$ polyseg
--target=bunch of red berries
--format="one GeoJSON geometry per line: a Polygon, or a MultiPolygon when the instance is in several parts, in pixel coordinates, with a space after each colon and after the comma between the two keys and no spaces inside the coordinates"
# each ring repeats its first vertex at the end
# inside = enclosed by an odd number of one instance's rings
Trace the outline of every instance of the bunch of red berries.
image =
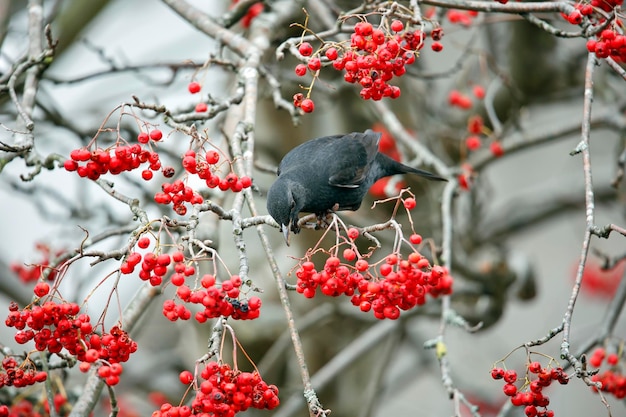
{"type": "MultiPolygon", "coordinates": [[[[149,164],[149,169],[142,171],[142,177],[146,180],[152,179],[153,171],[161,170],[161,162],[158,153],[142,148],[140,144],[126,145],[119,145],[111,149],[104,149],[98,148],[92,151],[84,147],[71,151],[70,158],[64,162],[64,168],[71,172],[76,171],[80,177],[86,177],[93,180],[97,180],[102,175],[109,173],[113,175],[117,175],[125,171],[131,171],[136,169],[145,163],[149,164]]],[[[144,134],[149,141],[152,136],[160,138],[163,134],[158,130],[153,130],[150,134],[144,133],[139,134],[138,142],[144,134]],[[156,131],[160,135],[153,135],[156,131]]]]}
{"type": "Polygon", "coordinates": [[[111,364],[116,363],[126,362],[132,353],[136,352],[137,348],[137,343],[131,339],[127,332],[122,329],[118,326],[113,326],[108,333],[102,335],[92,334],[88,341],[89,350],[85,354],[85,360],[90,363],[94,362],[94,358],[105,361],[111,364]]]}
{"type": "MultiPolygon", "coordinates": [[[[0,405],[0,417],[21,417],[25,416],[32,417],[45,417],[51,415],[47,398],[39,396],[41,397],[29,398],[16,398],[14,403],[10,407],[7,405],[0,405]]],[[[60,393],[56,393],[53,397],[53,404],[56,411],[56,414],[63,417],[69,415],[70,411],[69,407],[65,407],[69,404],[66,396],[60,393]]]]}
{"type": "Polygon", "coordinates": [[[228,173],[224,178],[220,178],[217,174],[217,165],[220,159],[219,153],[213,150],[206,153],[203,158],[197,154],[194,150],[188,150],[183,158],[182,163],[184,169],[190,174],[194,174],[204,181],[209,188],[218,188],[223,191],[230,190],[234,192],[240,192],[245,188],[249,188],[252,183],[251,178],[246,176],[239,177],[233,172],[228,173]]]}
{"type": "MultiPolygon", "coordinates": [[[[26,267],[24,264],[15,262],[11,263],[10,267],[13,272],[17,274],[21,281],[25,283],[27,282],[38,281],[41,277],[44,271],[48,272],[46,279],[53,282],[57,275],[57,271],[50,267],[50,259],[52,255],[52,251],[48,245],[41,243],[37,243],[34,248],[41,253],[41,259],[37,262],[26,267]]],[[[55,258],[61,256],[64,252],[62,249],[54,253],[55,258]]]]}
{"type": "MultiPolygon", "coordinates": [[[[372,310],[377,319],[398,319],[401,310],[406,310],[425,303],[427,294],[434,298],[444,294],[450,294],[452,290],[452,278],[444,267],[438,266],[431,267],[429,261],[416,252],[412,252],[406,260],[402,260],[395,254],[389,255],[379,267],[370,264],[364,259],[359,259],[353,264],[342,263],[338,257],[332,255],[326,260],[323,270],[317,271],[314,264],[308,261],[302,263],[296,272],[297,280],[296,291],[308,298],[314,297],[318,286],[324,295],[331,296],[347,295],[351,297],[351,302],[365,312],[372,310]]],[[[353,249],[346,249],[343,254],[345,261],[352,262],[357,258],[353,249]]]]}
{"type": "Polygon", "coordinates": [[[182,180],[177,180],[172,183],[163,182],[162,187],[162,191],[155,194],[154,199],[156,203],[166,205],[171,203],[175,212],[180,215],[186,214],[187,210],[185,203],[196,204],[202,204],[204,200],[201,195],[196,192],[190,187],[186,185],[182,180]]]}
{"type": "Polygon", "coordinates": [[[596,54],[597,58],[605,58],[609,57],[622,62],[626,62],[626,35],[622,34],[611,29],[605,29],[598,34],[598,39],[589,39],[587,42],[587,50],[596,54]]]}
{"type": "MultiPolygon", "coordinates": [[[[181,285],[177,290],[177,296],[184,302],[198,305],[204,308],[196,313],[194,317],[199,323],[203,323],[212,318],[223,316],[241,320],[250,320],[258,318],[260,314],[261,299],[255,296],[245,299],[240,299],[242,280],[238,275],[234,275],[217,285],[215,275],[206,274],[201,278],[200,283],[203,288],[194,290],[185,285],[181,285]]],[[[183,305],[176,305],[174,301],[169,300],[164,303],[163,314],[169,319],[173,321],[179,318],[186,319],[190,314],[188,309],[183,305]]]]}
{"type": "MultiPolygon", "coordinates": [[[[298,64],[295,68],[296,75],[303,76],[311,72],[316,79],[322,66],[322,58],[332,63],[332,67],[338,71],[344,71],[344,80],[349,83],[358,83],[361,87],[360,95],[364,99],[380,100],[384,97],[397,98],[401,95],[400,88],[389,83],[393,78],[402,76],[406,71],[406,66],[414,63],[417,53],[424,45],[426,35],[419,30],[413,31],[406,29],[404,23],[398,20],[393,20],[389,25],[376,28],[370,23],[366,21],[361,21],[354,26],[354,31],[351,35],[349,49],[339,44],[326,44],[316,52],[309,42],[302,42],[298,48],[299,54],[308,59],[306,64],[298,64]]],[[[294,106],[301,108],[306,114],[314,111],[314,103],[310,96],[311,86],[309,92],[306,98],[300,93],[295,94],[293,98],[294,106]]],[[[438,42],[443,34],[441,28],[436,28],[431,35],[434,41],[432,49],[439,52],[443,47],[438,42]]]]}
{"type": "Polygon", "coordinates": [[[511,403],[515,406],[524,406],[525,415],[529,417],[554,417],[554,411],[548,409],[549,402],[549,398],[542,393],[543,388],[548,387],[555,380],[563,385],[569,383],[569,377],[561,367],[553,368],[543,368],[540,362],[535,361],[527,364],[527,370],[523,385],[518,389],[516,384],[518,377],[516,370],[505,370],[502,368],[496,367],[492,369],[491,375],[494,380],[504,379],[505,384],[502,391],[511,398],[511,403]],[[536,379],[531,377],[536,374],[536,379]]]}
{"type": "MultiPolygon", "coordinates": [[[[15,336],[16,343],[24,344],[33,339],[37,351],[47,351],[51,353],[59,353],[64,349],[82,362],[81,370],[86,371],[91,363],[101,360],[110,364],[124,362],[137,350],[137,344],[130,338],[126,332],[117,326],[112,327],[111,331],[101,336],[95,333],[88,314],[79,314],[80,308],[76,303],[62,303],[58,304],[52,301],[46,301],[42,306],[36,305],[20,310],[16,302],[12,302],[9,307],[9,315],[5,321],[6,327],[15,327],[18,331],[15,336]]],[[[106,382],[113,386],[119,379],[106,382]]],[[[121,364],[119,368],[121,374],[121,364]]]]}
{"type": "MultiPolygon", "coordinates": [[[[603,373],[592,376],[592,381],[601,383],[600,391],[609,393],[620,399],[626,398],[626,379],[619,364],[620,360],[620,356],[614,352],[607,355],[605,349],[600,347],[593,352],[589,360],[590,365],[596,367],[600,367],[604,361],[611,367],[603,372],[603,373]]],[[[593,387],[594,392],[599,390],[595,387],[593,387]]]]}
{"type": "Polygon", "coordinates": [[[45,381],[47,378],[47,372],[37,370],[32,361],[24,361],[21,363],[17,361],[14,357],[8,356],[2,360],[2,368],[0,371],[0,388],[7,386],[13,386],[19,388],[45,381]]]}
{"type": "MultiPolygon", "coordinates": [[[[177,251],[172,254],[162,253],[158,255],[153,252],[149,252],[142,256],[139,252],[131,252],[120,267],[121,274],[131,274],[137,265],[141,262],[141,269],[139,272],[139,278],[145,281],[149,281],[151,285],[156,286],[161,284],[165,275],[166,275],[172,262],[175,273],[172,278],[175,282],[179,282],[182,274],[182,280],[181,285],[184,281],[184,277],[195,274],[195,267],[184,264],[184,256],[182,252],[177,251]]],[[[144,249],[148,247],[150,240],[146,237],[141,237],[138,242],[138,246],[144,249]]]]}
{"type": "MultiPolygon", "coordinates": [[[[153,413],[152,417],[172,417],[177,416],[184,417],[194,415],[206,415],[218,417],[228,417],[233,416],[237,413],[252,408],[272,410],[279,405],[278,390],[275,385],[268,385],[261,377],[257,371],[251,372],[241,372],[233,369],[227,364],[220,364],[216,362],[209,362],[199,376],[204,380],[199,385],[194,398],[190,406],[174,406],[169,403],[163,404],[160,409],[153,413]]],[[[180,375],[180,379],[183,384],[187,385],[195,380],[190,371],[183,371],[180,375]]]]}
{"type": "MultiPolygon", "coordinates": [[[[477,11],[468,10],[452,9],[447,10],[445,15],[449,22],[453,24],[456,24],[467,27],[471,26],[474,20],[478,15],[477,11]]],[[[507,0],[495,0],[501,3],[509,2],[507,0]]]]}

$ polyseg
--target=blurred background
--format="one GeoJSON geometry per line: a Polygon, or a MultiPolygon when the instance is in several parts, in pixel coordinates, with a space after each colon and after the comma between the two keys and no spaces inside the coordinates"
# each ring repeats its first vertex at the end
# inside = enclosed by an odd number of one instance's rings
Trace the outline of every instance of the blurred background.
{"type": "MultiPolygon", "coordinates": [[[[544,336],[561,323],[571,292],[585,228],[584,182],[581,155],[569,156],[580,141],[586,55],[585,38],[557,38],[513,15],[478,14],[466,25],[455,23],[444,8],[433,9],[433,17],[444,27],[443,52],[432,52],[429,41],[408,73],[397,81],[403,90],[400,99],[377,103],[360,99],[358,88],[342,81],[338,72],[325,69],[313,89],[315,113],[293,117],[276,106],[271,94],[279,91],[287,102],[312,78],[295,76],[296,57],[276,60],[276,48],[287,39],[300,36],[303,30],[289,23],[304,23],[307,9],[309,29],[320,33],[337,20],[337,13],[359,7],[361,2],[321,1],[269,1],[248,27],[235,22],[230,29],[265,49],[261,68],[281,83],[277,90],[263,76],[257,90],[253,181],[257,188],[253,195],[261,214],[266,214],[264,196],[274,177],[271,171],[287,151],[303,141],[320,136],[373,128],[389,130],[388,112],[446,165],[452,178],[463,177],[471,183],[468,189],[458,188],[454,199],[452,274],[455,278],[454,309],[472,324],[483,322],[483,329],[473,334],[450,326],[445,336],[454,385],[487,416],[496,415],[505,401],[500,381],[492,381],[489,372],[495,363],[521,344],[544,336]],[[491,133],[484,136],[481,149],[471,152],[466,147],[468,117],[479,114],[491,133]],[[450,91],[459,91],[472,99],[471,109],[450,105],[450,91]],[[496,158],[489,146],[495,141],[504,145],[504,156],[496,158]],[[471,95],[476,84],[488,91],[484,101],[471,95]]],[[[137,95],[142,101],[165,105],[176,114],[191,113],[200,98],[186,92],[190,80],[201,80],[203,100],[219,102],[232,95],[241,72],[218,65],[202,66],[224,48],[159,1],[92,1],[43,1],[44,16],[51,21],[52,37],[59,40],[54,59],[41,75],[34,114],[35,153],[45,156],[54,153],[67,158],[71,150],[88,144],[101,126],[114,127],[119,119],[123,136],[134,137],[138,128],[113,109],[137,95]]],[[[447,398],[435,353],[422,346],[438,334],[438,301],[397,321],[378,321],[352,307],[348,299],[305,299],[293,291],[290,298],[319,400],[337,416],[454,416],[453,403],[447,398]]],[[[33,283],[23,283],[12,265],[40,263],[43,255],[35,244],[46,244],[52,252],[77,249],[87,230],[91,236],[134,222],[127,206],[109,197],[97,184],[60,169],[45,170],[29,182],[19,179],[33,171],[20,157],[0,166],[0,307],[4,312],[12,299],[24,305],[30,301],[33,283]]],[[[131,334],[141,347],[127,364],[117,393],[122,415],[149,415],[165,400],[177,405],[184,392],[177,375],[205,354],[212,326],[191,321],[171,323],[161,315],[161,301],[155,300],[131,334]]],[[[254,285],[262,289],[263,309],[259,320],[232,323],[238,339],[267,381],[280,387],[281,406],[273,411],[248,411],[245,415],[305,416],[302,386],[271,270],[254,229],[244,230],[254,285]]],[[[611,186],[618,172],[618,158],[624,149],[624,80],[602,63],[595,71],[591,145],[596,225],[624,224],[624,185],[611,186]]],[[[626,252],[624,237],[614,233],[607,239],[593,238],[582,291],[573,317],[572,352],[576,352],[596,333],[625,270],[623,261],[610,271],[602,271],[603,256],[617,259],[626,252]]],[[[60,286],[64,299],[80,303],[90,295],[87,311],[94,319],[103,311],[115,280],[108,279],[92,294],[93,286],[119,266],[113,260],[90,266],[90,258],[74,263],[60,286]]],[[[0,72],[4,84],[27,47],[28,9],[38,2],[10,1],[0,5],[1,37],[0,72]]],[[[416,232],[440,245],[442,185],[404,178],[419,202],[412,214],[416,232]]],[[[550,407],[558,415],[606,415],[606,408],[589,388],[574,377],[570,385],[549,390],[550,407]]],[[[265,227],[281,270],[286,276],[320,236],[320,231],[305,230],[285,246],[280,233],[269,226],[265,227]]],[[[233,241],[231,225],[206,212],[198,232],[210,241],[233,272],[240,262],[233,241]]],[[[137,199],[151,217],[177,216],[150,201],[161,182],[142,182],[137,172],[112,178],[118,191],[137,199]]],[[[240,112],[233,107],[212,119],[193,121],[198,131],[206,133],[213,144],[228,153],[227,136],[232,134],[240,112]]],[[[189,146],[189,139],[169,127],[154,112],[137,110],[139,117],[149,119],[171,135],[160,149],[173,165],[189,146]]],[[[391,204],[369,209],[376,196],[369,196],[359,211],[339,214],[346,222],[360,226],[383,222],[390,217],[391,204]]],[[[16,113],[6,89],[0,91],[0,142],[13,143],[16,113]]],[[[126,275],[117,286],[118,300],[105,319],[109,327],[119,319],[118,306],[126,305],[142,284],[138,278],[126,275]]],[[[233,5],[228,0],[187,1],[220,23],[233,5]]],[[[61,375],[69,398],[79,396],[84,376],[73,369],[61,375]]],[[[398,140],[404,162],[435,170],[426,159],[398,140]]],[[[124,247],[129,237],[121,233],[93,247],[104,252],[124,247]]],[[[560,336],[535,350],[559,360],[560,336]]],[[[13,330],[0,325],[0,344],[22,352],[13,339],[13,330]]],[[[505,360],[508,368],[523,370],[526,357],[521,349],[505,360]]],[[[393,232],[381,232],[381,257],[392,247],[393,232]]],[[[543,17],[557,27],[576,30],[555,14],[543,17]]],[[[215,193],[209,197],[229,208],[234,195],[215,193]]],[[[118,133],[110,129],[100,135],[101,144],[112,144],[118,133]]],[[[14,401],[18,392],[2,388],[0,402],[14,401]]],[[[613,415],[624,413],[624,404],[610,396],[613,415]]],[[[624,340],[624,324],[619,321],[612,340],[624,340]]],[[[93,415],[109,415],[105,403],[93,415]]],[[[239,358],[241,369],[252,370],[246,360],[239,358]]],[[[239,58],[227,50],[224,55],[237,63],[239,58]]],[[[405,215],[397,218],[409,231],[405,215]]],[[[346,39],[348,32],[327,39],[346,39]]],[[[432,7],[422,4],[424,14],[432,7]]]]}

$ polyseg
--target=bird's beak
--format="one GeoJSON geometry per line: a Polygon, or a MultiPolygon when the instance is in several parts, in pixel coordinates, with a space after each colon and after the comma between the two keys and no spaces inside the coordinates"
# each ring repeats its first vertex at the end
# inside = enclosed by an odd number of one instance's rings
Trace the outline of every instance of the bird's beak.
{"type": "Polygon", "coordinates": [[[290,235],[289,230],[290,232],[291,221],[289,225],[287,225],[281,224],[281,230],[284,236],[287,246],[290,246],[290,235]]]}

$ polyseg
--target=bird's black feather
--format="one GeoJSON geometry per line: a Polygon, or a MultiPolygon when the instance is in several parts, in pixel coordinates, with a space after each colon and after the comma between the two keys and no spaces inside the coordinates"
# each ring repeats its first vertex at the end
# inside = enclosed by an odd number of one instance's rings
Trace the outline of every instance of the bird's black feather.
{"type": "Polygon", "coordinates": [[[270,214],[283,229],[290,227],[296,234],[299,230],[297,225],[299,212],[307,212],[322,215],[335,207],[341,210],[357,210],[370,187],[379,179],[396,174],[411,173],[435,180],[446,180],[429,172],[413,168],[400,163],[379,152],[378,145],[381,134],[368,130],[364,133],[355,132],[345,135],[326,136],[308,141],[291,150],[283,159],[279,166],[277,179],[268,192],[267,207],[270,214]]]}

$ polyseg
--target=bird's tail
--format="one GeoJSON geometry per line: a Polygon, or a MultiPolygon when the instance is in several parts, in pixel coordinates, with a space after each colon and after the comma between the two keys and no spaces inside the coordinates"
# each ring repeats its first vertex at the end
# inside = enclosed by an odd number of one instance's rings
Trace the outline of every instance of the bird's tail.
{"type": "Polygon", "coordinates": [[[447,181],[447,179],[436,175],[428,171],[423,170],[405,165],[397,161],[382,154],[378,154],[384,157],[384,162],[381,160],[381,164],[388,167],[388,172],[392,172],[395,174],[401,174],[408,173],[415,174],[430,180],[441,181],[447,181]]]}

